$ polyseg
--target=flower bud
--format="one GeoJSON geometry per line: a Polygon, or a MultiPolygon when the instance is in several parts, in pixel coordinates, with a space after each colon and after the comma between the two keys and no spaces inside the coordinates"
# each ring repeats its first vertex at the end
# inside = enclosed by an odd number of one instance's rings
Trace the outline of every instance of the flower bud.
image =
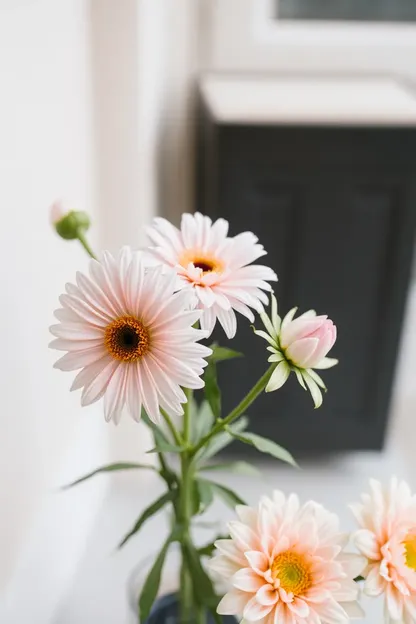
{"type": "Polygon", "coordinates": [[[333,323],[326,315],[320,316],[312,316],[306,315],[291,321],[282,328],[280,335],[280,345],[289,361],[299,368],[317,368],[334,344],[337,336],[336,327],[333,323]]]}
{"type": "Polygon", "coordinates": [[[66,240],[78,239],[80,232],[84,232],[88,230],[90,226],[90,220],[89,216],[86,212],[70,210],[62,201],[57,201],[50,207],[50,219],[52,224],[59,236],[66,240]]]}

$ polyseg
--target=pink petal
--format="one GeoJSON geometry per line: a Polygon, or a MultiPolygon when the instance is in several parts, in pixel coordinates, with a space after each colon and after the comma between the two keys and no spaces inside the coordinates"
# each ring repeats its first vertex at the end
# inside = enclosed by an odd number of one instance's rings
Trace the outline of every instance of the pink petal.
{"type": "Polygon", "coordinates": [[[264,579],[258,575],[250,568],[245,568],[237,571],[234,575],[231,580],[232,585],[238,589],[247,592],[257,592],[264,584],[264,579]]]}
{"type": "Polygon", "coordinates": [[[95,377],[88,385],[86,384],[83,391],[81,399],[81,405],[84,406],[88,405],[100,399],[104,394],[113,374],[120,365],[120,361],[104,358],[99,362],[105,361],[106,365],[95,377]]]}
{"type": "Polygon", "coordinates": [[[401,595],[394,587],[391,583],[387,585],[386,594],[386,603],[388,612],[390,616],[393,620],[400,621],[402,620],[403,610],[403,599],[401,595]]]}
{"type": "Polygon", "coordinates": [[[312,360],[313,356],[319,345],[319,340],[316,338],[310,338],[306,337],[295,341],[286,349],[286,357],[296,365],[302,368],[307,368],[309,360],[312,360]]]}
{"type": "Polygon", "coordinates": [[[301,618],[306,618],[309,614],[309,607],[305,601],[299,598],[295,597],[293,601],[290,603],[288,603],[288,608],[297,616],[301,618]]]}
{"type": "Polygon", "coordinates": [[[215,545],[219,552],[220,552],[233,561],[238,564],[240,568],[246,566],[246,562],[243,553],[238,548],[234,542],[230,539],[220,539],[215,542],[215,545]]]}
{"type": "Polygon", "coordinates": [[[257,601],[256,597],[252,597],[246,605],[243,612],[243,615],[246,620],[252,621],[256,621],[260,620],[266,616],[272,609],[274,605],[262,605],[257,601]]]}
{"type": "Polygon", "coordinates": [[[235,542],[238,548],[243,551],[247,551],[258,550],[259,540],[256,534],[247,526],[240,522],[233,521],[228,524],[230,535],[235,542]]]}
{"type": "Polygon", "coordinates": [[[155,423],[158,424],[161,418],[157,394],[153,379],[149,373],[149,371],[144,358],[143,360],[137,362],[138,377],[141,399],[145,410],[150,419],[155,423]]]}
{"type": "Polygon", "coordinates": [[[244,553],[244,555],[253,570],[258,574],[264,574],[268,570],[269,566],[269,560],[263,552],[257,551],[248,551],[244,553]]]}
{"type": "Polygon", "coordinates": [[[221,615],[240,615],[243,611],[247,603],[248,597],[247,593],[237,590],[233,589],[226,594],[225,595],[220,602],[217,607],[217,613],[221,615]]]}
{"type": "Polygon", "coordinates": [[[210,569],[228,580],[236,574],[240,568],[238,563],[235,562],[223,555],[217,555],[211,559],[208,565],[210,569]]]}
{"type": "Polygon", "coordinates": [[[55,362],[54,368],[64,371],[70,371],[80,369],[93,363],[105,356],[107,352],[104,346],[100,345],[93,348],[80,351],[69,352],[55,362]]]}
{"type": "Polygon", "coordinates": [[[104,405],[104,415],[107,422],[113,419],[116,424],[118,424],[125,401],[125,389],[128,365],[119,365],[117,368],[111,378],[106,390],[104,405]]]}
{"type": "Polygon", "coordinates": [[[267,584],[263,584],[257,592],[256,594],[256,598],[259,603],[266,606],[273,605],[279,600],[278,592],[271,585],[267,584]]]}

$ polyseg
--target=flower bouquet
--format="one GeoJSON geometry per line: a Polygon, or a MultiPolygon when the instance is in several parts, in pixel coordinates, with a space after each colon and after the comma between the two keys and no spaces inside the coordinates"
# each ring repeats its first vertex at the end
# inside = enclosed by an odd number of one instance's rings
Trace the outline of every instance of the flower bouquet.
{"type": "Polygon", "coordinates": [[[75,481],[79,483],[103,471],[155,469],[166,486],[162,495],[150,503],[122,542],[123,546],[157,512],[167,507],[171,521],[137,598],[137,613],[140,623],[245,621],[269,624],[341,624],[364,614],[358,602],[360,585],[369,596],[385,595],[386,622],[416,623],[416,501],[405,484],[393,480],[385,491],[378,482],[371,482],[371,494],[363,495],[363,503],[351,506],[360,527],[351,538],[358,552],[347,552],[350,535],[341,532],[337,517],[314,500],[301,504],[297,496],[277,491],[261,498],[256,508],[247,507],[238,494],[213,480],[216,454],[236,439],[275,459],[296,465],[290,453],[275,442],[250,432],[246,411],[261,393],[277,391],[293,373],[303,389],[310,393],[316,409],[321,405],[325,386],[317,371],[333,367],[338,361],[326,356],[336,342],[336,327],[330,319],[311,310],[296,316],[296,307],[281,318],[271,284],[278,279],[272,268],[253,263],[267,253],[250,231],[230,238],[225,219],[212,220],[200,214],[183,214],[180,230],[161,217],[148,228],[149,248],[137,252],[125,247],[115,257],[106,251],[96,259],[85,237],[90,221],[85,213],[65,210],[56,204],[51,214],[57,232],[65,239],[78,239],[91,257],[88,275],[77,272],[75,284],[68,284],[55,313],[58,323],[49,328],[55,338],[50,347],[66,352],[54,365],[62,371],[78,371],[70,390],[80,390],[83,407],[104,398],[104,419],[118,423],[124,410],[151,430],[157,465],[122,463],[105,466],[75,481]],[[221,345],[206,343],[218,321],[229,340],[237,333],[237,312],[253,324],[253,339],[263,338],[269,367],[250,389],[242,389],[241,401],[227,414],[222,413],[216,365],[241,355],[221,345]],[[229,523],[226,532],[204,545],[194,543],[193,521],[207,510],[216,496],[235,509],[236,519],[229,523]],[[161,578],[166,558],[175,542],[180,561],[175,593],[164,599],[161,578]],[[203,389],[203,400],[195,401],[193,390],[203,389]]]}

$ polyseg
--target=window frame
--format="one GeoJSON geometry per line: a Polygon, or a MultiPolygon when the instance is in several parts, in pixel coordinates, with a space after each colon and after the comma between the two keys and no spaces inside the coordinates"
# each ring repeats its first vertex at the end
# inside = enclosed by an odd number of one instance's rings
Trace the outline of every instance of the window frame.
{"type": "Polygon", "coordinates": [[[416,57],[416,22],[369,22],[302,20],[276,20],[276,0],[205,0],[207,4],[204,10],[209,12],[210,22],[209,34],[205,36],[203,44],[202,67],[211,70],[260,71],[332,72],[392,74],[416,79],[415,61],[416,57]]]}

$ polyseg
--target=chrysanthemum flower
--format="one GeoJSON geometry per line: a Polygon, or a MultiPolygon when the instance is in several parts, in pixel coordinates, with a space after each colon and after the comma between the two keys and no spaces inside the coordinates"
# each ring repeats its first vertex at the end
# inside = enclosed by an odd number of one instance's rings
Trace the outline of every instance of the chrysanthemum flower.
{"type": "Polygon", "coordinates": [[[192,288],[196,298],[196,303],[203,311],[200,322],[202,328],[211,334],[218,318],[228,338],[232,338],[236,332],[236,311],[244,315],[253,323],[254,317],[251,308],[259,312],[263,310],[263,303],[267,305],[268,299],[263,291],[271,291],[268,281],[276,281],[277,277],[273,270],[266,266],[250,264],[267,253],[256,237],[252,232],[244,232],[232,238],[228,236],[228,222],[221,218],[212,223],[210,218],[199,213],[182,215],[180,231],[164,218],[156,218],[153,224],[147,231],[151,244],[150,253],[160,261],[176,269],[182,288],[192,288]]]}
{"type": "Polygon", "coordinates": [[[366,578],[363,591],[370,596],[385,595],[385,622],[392,623],[414,624],[416,620],[416,499],[405,482],[398,482],[396,478],[392,478],[388,487],[383,488],[379,482],[374,480],[370,481],[371,493],[362,495],[362,502],[350,506],[361,528],[353,536],[354,543],[359,550],[368,560],[368,565],[362,576],[366,578]]]}
{"type": "Polygon", "coordinates": [[[313,501],[300,506],[298,497],[292,494],[287,499],[281,491],[275,491],[272,499],[265,497],[261,499],[257,509],[241,506],[235,508],[240,519],[229,524],[231,539],[217,540],[216,545],[218,553],[210,562],[210,570],[231,582],[231,588],[218,605],[217,613],[242,616],[245,622],[260,622],[268,624],[345,624],[350,617],[361,616],[362,612],[357,602],[357,586],[353,579],[360,573],[366,561],[362,557],[344,552],[343,548],[348,538],[339,532],[338,518],[313,501]]]}
{"type": "Polygon", "coordinates": [[[189,311],[188,292],[175,292],[176,273],[159,266],[146,271],[142,257],[125,247],[115,259],[108,251],[103,254],[101,262],[91,259],[88,276],[77,272],[76,285],[66,284],[66,293],[60,297],[61,308],[54,313],[60,322],[49,329],[56,338],[50,346],[56,349],[68,352],[56,362],[55,367],[65,371],[81,369],[75,378],[71,390],[82,388],[81,405],[89,405],[104,396],[105,419],[118,421],[125,405],[134,419],[139,420],[142,406],[153,421],[159,422],[161,407],[170,415],[183,414],[182,404],[187,400],[181,387],[196,389],[205,385],[200,377],[206,364],[204,359],[212,350],[196,342],[206,336],[205,332],[191,327],[200,317],[200,310],[189,311]]]}
{"type": "Polygon", "coordinates": [[[314,369],[327,369],[337,364],[338,360],[325,357],[336,341],[336,328],[332,321],[328,319],[326,315],[317,316],[315,311],[311,310],[294,319],[297,308],[293,308],[282,320],[278,314],[276,298],[272,294],[271,299],[271,315],[270,319],[265,312],[259,313],[267,332],[254,329],[255,333],[265,339],[270,344],[267,348],[272,354],[267,361],[278,363],[266,387],[266,392],[274,391],[281,387],[287,380],[291,371],[295,373],[299,382],[304,389],[310,391],[316,408],[322,404],[322,394],[320,388],[326,390],[324,382],[314,369]]]}

